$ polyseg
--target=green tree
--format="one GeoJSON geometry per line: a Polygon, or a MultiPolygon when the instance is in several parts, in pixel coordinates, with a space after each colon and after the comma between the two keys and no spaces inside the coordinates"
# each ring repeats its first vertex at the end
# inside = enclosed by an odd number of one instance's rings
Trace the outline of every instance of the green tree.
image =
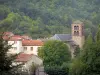
{"type": "Polygon", "coordinates": [[[0,75],[18,75],[18,72],[17,72],[19,65],[14,66],[12,63],[12,61],[13,63],[16,57],[16,55],[11,55],[7,54],[8,51],[11,47],[11,45],[8,45],[8,41],[3,39],[3,33],[0,33],[0,75]]]}
{"type": "Polygon", "coordinates": [[[99,44],[100,46],[100,41],[96,42],[93,42],[92,37],[90,34],[87,39],[84,47],[80,54],[81,55],[77,57],[72,63],[70,69],[70,74],[73,75],[99,75],[100,73],[100,68],[99,70],[100,62],[100,58],[99,60],[100,56],[100,48],[99,44]]]}
{"type": "Polygon", "coordinates": [[[81,56],[74,60],[74,62],[70,65],[72,65],[70,69],[71,75],[99,75],[100,73],[100,68],[99,70],[100,62],[99,64],[100,60],[99,57],[100,59],[100,45],[99,47],[100,43],[93,43],[95,44],[91,44],[86,50],[82,51],[81,55],[79,55],[81,56]]]}
{"type": "Polygon", "coordinates": [[[43,59],[44,54],[44,50],[41,49],[43,48],[38,48],[38,56],[42,58],[43,59]]]}
{"type": "Polygon", "coordinates": [[[49,75],[57,75],[55,74],[61,75],[59,72],[63,73],[61,74],[63,75],[67,72],[68,75],[68,67],[67,65],[66,68],[62,65],[65,63],[68,65],[69,62],[71,58],[70,50],[69,52],[67,45],[64,43],[60,41],[56,41],[52,40],[53,41],[47,41],[41,49],[41,51],[42,49],[44,53],[43,54],[43,59],[44,61],[43,62],[45,70],[49,75]],[[56,74],[55,72],[56,69],[56,74]]]}
{"type": "Polygon", "coordinates": [[[77,46],[74,51],[74,56],[76,57],[80,54],[80,50],[79,46],[77,46]]]}
{"type": "Polygon", "coordinates": [[[96,35],[96,42],[100,41],[100,24],[96,35]]]}
{"type": "Polygon", "coordinates": [[[84,48],[90,47],[88,46],[91,45],[93,42],[92,34],[91,34],[89,35],[88,35],[87,39],[85,41],[84,48]]]}
{"type": "Polygon", "coordinates": [[[3,5],[0,5],[0,20],[1,20],[5,19],[10,12],[10,10],[7,6],[3,5]]]}

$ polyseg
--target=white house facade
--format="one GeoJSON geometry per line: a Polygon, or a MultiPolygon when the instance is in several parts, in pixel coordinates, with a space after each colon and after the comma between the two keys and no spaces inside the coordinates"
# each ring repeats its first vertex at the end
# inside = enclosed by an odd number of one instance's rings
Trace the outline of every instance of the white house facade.
{"type": "Polygon", "coordinates": [[[44,43],[40,40],[23,40],[22,42],[23,48],[23,52],[29,54],[39,55],[38,54],[38,50],[43,44],[44,43]]]}
{"type": "Polygon", "coordinates": [[[13,54],[17,54],[23,52],[21,53],[31,54],[38,55],[38,48],[42,46],[43,44],[44,43],[40,40],[32,40],[32,39],[27,37],[27,39],[25,35],[25,37],[18,35],[13,35],[9,37],[9,35],[13,34],[9,32],[9,34],[7,33],[8,34],[4,36],[4,39],[8,40],[8,44],[11,45],[11,49],[9,49],[8,53],[13,54]]]}

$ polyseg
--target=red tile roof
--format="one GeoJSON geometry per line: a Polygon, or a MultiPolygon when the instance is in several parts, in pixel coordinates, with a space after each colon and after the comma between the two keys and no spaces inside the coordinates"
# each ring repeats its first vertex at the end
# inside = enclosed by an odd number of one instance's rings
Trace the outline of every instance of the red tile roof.
{"type": "Polygon", "coordinates": [[[20,62],[26,62],[30,60],[32,58],[33,54],[26,54],[22,53],[18,55],[15,61],[20,62]]]}
{"type": "Polygon", "coordinates": [[[19,35],[15,35],[11,37],[10,37],[9,41],[16,41],[24,39],[19,35]]]}
{"type": "Polygon", "coordinates": [[[44,43],[40,40],[23,40],[22,43],[23,46],[42,46],[43,44],[44,43]]]}
{"type": "Polygon", "coordinates": [[[4,36],[12,36],[15,35],[11,32],[4,32],[4,36]]]}
{"type": "Polygon", "coordinates": [[[7,36],[3,36],[4,41],[5,40],[9,40],[10,38],[7,36]]]}
{"type": "Polygon", "coordinates": [[[10,38],[11,37],[15,35],[11,32],[6,32],[2,33],[2,35],[4,40],[9,40],[10,38]]]}

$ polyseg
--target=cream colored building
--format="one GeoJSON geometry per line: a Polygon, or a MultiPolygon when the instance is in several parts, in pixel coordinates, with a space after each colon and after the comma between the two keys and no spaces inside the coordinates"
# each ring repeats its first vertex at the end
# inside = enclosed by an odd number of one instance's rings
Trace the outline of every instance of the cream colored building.
{"type": "Polygon", "coordinates": [[[9,35],[12,35],[10,34],[6,36],[5,34],[4,39],[7,40],[8,40],[8,44],[12,46],[11,47],[8,52],[10,54],[17,54],[22,52],[27,54],[31,54],[38,55],[38,50],[43,44],[44,43],[40,40],[33,40],[28,38],[28,39],[22,36],[18,35],[13,35],[9,37],[9,35]]]}
{"type": "Polygon", "coordinates": [[[13,61],[13,65],[23,64],[21,65],[23,66],[19,67],[19,72],[22,72],[20,73],[25,72],[26,72],[26,75],[28,72],[28,75],[32,75],[34,71],[34,67],[43,65],[43,63],[42,59],[37,56],[33,54],[30,54],[20,53],[17,57],[15,61],[14,63],[13,61]]]}
{"type": "Polygon", "coordinates": [[[41,46],[42,48],[43,42],[40,40],[23,40],[22,42],[23,48],[23,52],[29,54],[39,55],[38,54],[38,50],[41,46]]]}

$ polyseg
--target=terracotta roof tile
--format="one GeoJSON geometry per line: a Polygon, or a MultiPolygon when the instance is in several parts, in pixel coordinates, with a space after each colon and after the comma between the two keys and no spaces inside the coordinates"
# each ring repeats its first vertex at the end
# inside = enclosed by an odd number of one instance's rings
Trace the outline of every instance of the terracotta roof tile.
{"type": "Polygon", "coordinates": [[[34,55],[32,54],[26,54],[22,53],[18,55],[15,61],[20,62],[26,62],[30,60],[30,58],[34,55]]]}
{"type": "Polygon", "coordinates": [[[12,36],[15,35],[11,32],[4,32],[4,35],[7,36],[12,36]]]}
{"type": "Polygon", "coordinates": [[[44,43],[40,40],[23,40],[22,43],[23,46],[42,46],[43,44],[44,43]]]}
{"type": "Polygon", "coordinates": [[[16,41],[24,39],[19,35],[15,35],[11,37],[10,37],[9,41],[16,41]]]}

